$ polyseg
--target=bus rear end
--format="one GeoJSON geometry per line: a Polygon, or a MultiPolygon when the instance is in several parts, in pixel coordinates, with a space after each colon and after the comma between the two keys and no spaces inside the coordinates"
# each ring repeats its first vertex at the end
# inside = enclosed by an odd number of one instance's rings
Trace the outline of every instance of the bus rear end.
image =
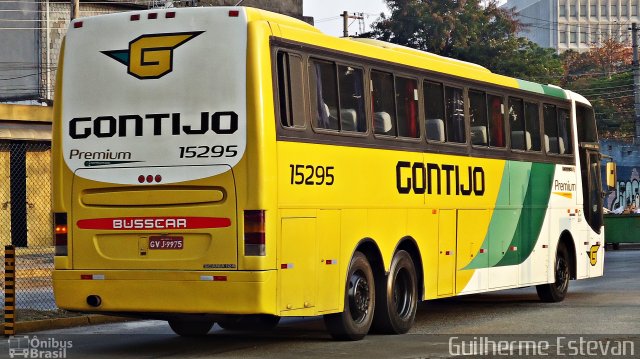
{"type": "MultiPolygon", "coordinates": [[[[78,19],[72,23],[67,35],[58,72],[54,133],[54,211],[56,246],[54,286],[58,307],[70,310],[138,314],[160,317],[178,314],[219,314],[274,313],[275,274],[269,270],[244,270],[240,256],[264,256],[264,210],[248,210],[245,193],[239,193],[237,188],[247,188],[247,110],[247,74],[248,14],[241,8],[154,10],[78,19]]],[[[274,269],[257,266],[250,269],[274,269]]]]}

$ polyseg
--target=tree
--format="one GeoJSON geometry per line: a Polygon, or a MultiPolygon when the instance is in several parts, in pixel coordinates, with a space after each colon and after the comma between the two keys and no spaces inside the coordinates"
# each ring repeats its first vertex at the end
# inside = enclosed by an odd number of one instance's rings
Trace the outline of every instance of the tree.
{"type": "Polygon", "coordinates": [[[563,86],[585,96],[593,105],[602,138],[616,138],[632,136],[634,132],[634,112],[633,79],[631,69],[632,50],[624,43],[609,38],[605,40],[598,46],[592,46],[588,52],[580,53],[569,51],[563,53],[562,57],[565,74],[563,81],[563,86]]]}
{"type": "Polygon", "coordinates": [[[499,8],[497,0],[490,0],[483,6],[479,0],[384,0],[391,12],[390,16],[383,15],[373,24],[373,31],[362,36],[370,37],[442,55],[480,64],[498,73],[511,76],[534,80],[542,76],[549,78],[562,75],[562,67],[559,59],[552,50],[543,49],[526,39],[515,35],[524,27],[516,18],[514,10],[499,8]]]}

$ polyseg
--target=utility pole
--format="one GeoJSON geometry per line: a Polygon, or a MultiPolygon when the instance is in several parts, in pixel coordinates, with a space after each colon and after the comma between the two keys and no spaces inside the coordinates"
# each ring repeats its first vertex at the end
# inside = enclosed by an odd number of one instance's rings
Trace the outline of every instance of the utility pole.
{"type": "Polygon", "coordinates": [[[79,0],[70,0],[71,6],[71,12],[70,17],[71,15],[71,20],[73,20],[79,17],[79,0]]]}
{"type": "Polygon", "coordinates": [[[638,28],[636,23],[632,23],[632,38],[633,60],[632,65],[633,69],[634,85],[634,90],[635,128],[635,132],[634,143],[640,145],[640,66],[638,54],[638,28]]]}
{"type": "Polygon", "coordinates": [[[350,15],[349,15],[348,11],[343,11],[343,13],[339,16],[343,17],[343,37],[349,37],[348,30],[348,20],[351,19],[363,20],[364,18],[361,13],[357,13],[350,15]]]}

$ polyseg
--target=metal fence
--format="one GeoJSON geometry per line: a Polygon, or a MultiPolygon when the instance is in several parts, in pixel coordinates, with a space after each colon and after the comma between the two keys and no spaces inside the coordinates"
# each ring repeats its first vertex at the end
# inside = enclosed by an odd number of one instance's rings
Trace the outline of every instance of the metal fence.
{"type": "MultiPolygon", "coordinates": [[[[54,247],[52,233],[51,198],[51,146],[49,142],[22,141],[0,141],[0,239],[2,247],[12,243],[16,248],[16,310],[27,310],[49,311],[57,309],[53,296],[51,274],[53,270],[54,247]]],[[[4,273],[4,261],[0,261],[3,267],[1,272],[4,273]]],[[[4,290],[1,297],[4,304],[4,290]]]]}

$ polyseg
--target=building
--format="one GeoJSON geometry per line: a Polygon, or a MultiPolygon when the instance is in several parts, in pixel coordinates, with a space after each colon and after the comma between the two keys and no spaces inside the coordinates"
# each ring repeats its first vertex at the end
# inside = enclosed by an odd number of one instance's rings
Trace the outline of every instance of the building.
{"type": "Polygon", "coordinates": [[[581,52],[587,51],[592,45],[596,45],[609,38],[613,38],[630,43],[631,39],[629,27],[631,23],[640,21],[639,12],[640,0],[508,0],[502,8],[515,8],[522,23],[529,25],[520,35],[528,38],[542,47],[556,49],[559,53],[570,49],[581,52]]]}

